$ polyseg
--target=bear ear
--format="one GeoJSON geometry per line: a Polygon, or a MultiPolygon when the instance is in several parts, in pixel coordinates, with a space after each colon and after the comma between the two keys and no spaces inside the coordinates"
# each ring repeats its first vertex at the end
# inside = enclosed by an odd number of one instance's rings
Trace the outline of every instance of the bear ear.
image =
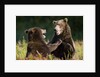
{"type": "Polygon", "coordinates": [[[57,23],[57,21],[53,20],[53,24],[57,23]]]}
{"type": "Polygon", "coordinates": [[[67,22],[68,22],[68,18],[64,18],[64,21],[67,22]]]}
{"type": "Polygon", "coordinates": [[[23,31],[27,34],[28,32],[28,30],[23,31]]]}

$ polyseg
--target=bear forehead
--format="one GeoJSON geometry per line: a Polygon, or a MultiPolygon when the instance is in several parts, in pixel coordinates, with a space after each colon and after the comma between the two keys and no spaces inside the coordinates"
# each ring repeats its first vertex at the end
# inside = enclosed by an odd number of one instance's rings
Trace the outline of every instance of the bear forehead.
{"type": "Polygon", "coordinates": [[[36,31],[40,31],[40,28],[30,28],[29,31],[34,31],[32,32],[36,31]]]}
{"type": "Polygon", "coordinates": [[[57,24],[65,26],[64,25],[66,24],[63,19],[62,20],[58,20],[57,23],[57,24]]]}
{"type": "Polygon", "coordinates": [[[64,23],[64,20],[62,18],[61,20],[57,20],[58,23],[64,23]]]}

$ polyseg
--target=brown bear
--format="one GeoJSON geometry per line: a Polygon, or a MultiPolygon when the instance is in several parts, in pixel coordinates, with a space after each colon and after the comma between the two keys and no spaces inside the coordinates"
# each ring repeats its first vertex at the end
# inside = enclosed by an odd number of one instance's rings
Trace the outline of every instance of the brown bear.
{"type": "Polygon", "coordinates": [[[68,20],[66,17],[65,19],[61,19],[56,21],[53,21],[53,23],[55,26],[54,31],[55,29],[55,33],[52,39],[48,44],[51,44],[56,43],[60,38],[62,41],[62,43],[53,51],[50,53],[57,57],[61,59],[72,59],[76,51],[75,50],[75,45],[71,34],[71,30],[69,24],[68,25],[68,20]]]}
{"type": "Polygon", "coordinates": [[[52,44],[47,44],[48,48],[49,48],[50,52],[52,52],[58,48],[58,46],[63,42],[59,39],[58,41],[52,44]]]}
{"type": "Polygon", "coordinates": [[[50,50],[49,49],[44,41],[43,33],[45,33],[45,30],[42,29],[37,27],[33,27],[35,28],[31,28],[25,31],[28,35],[28,43],[27,48],[26,59],[28,59],[29,54],[32,53],[32,55],[36,57],[38,54],[38,53],[42,55],[42,57],[45,57],[50,54],[50,50]]]}
{"type": "Polygon", "coordinates": [[[34,57],[35,57],[39,54],[43,55],[41,56],[43,57],[47,57],[50,53],[51,52],[55,50],[62,42],[61,40],[58,40],[56,43],[50,44],[49,45],[45,43],[45,39],[44,41],[45,35],[43,35],[47,32],[45,31],[47,30],[43,29],[36,27],[33,28],[31,28],[27,30],[24,31],[28,34],[28,44],[27,48],[26,59],[28,59],[28,57],[30,54],[31,52],[34,57]]]}

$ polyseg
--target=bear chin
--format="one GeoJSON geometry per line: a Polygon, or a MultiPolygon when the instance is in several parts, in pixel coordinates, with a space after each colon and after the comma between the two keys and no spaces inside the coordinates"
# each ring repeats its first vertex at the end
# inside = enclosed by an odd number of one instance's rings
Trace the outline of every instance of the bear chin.
{"type": "Polygon", "coordinates": [[[62,34],[62,31],[60,30],[58,31],[56,31],[57,36],[58,35],[62,34]]]}

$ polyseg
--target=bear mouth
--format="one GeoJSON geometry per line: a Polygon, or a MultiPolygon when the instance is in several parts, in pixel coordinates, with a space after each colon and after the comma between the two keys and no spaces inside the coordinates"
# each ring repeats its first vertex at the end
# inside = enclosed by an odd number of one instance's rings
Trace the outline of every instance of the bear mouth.
{"type": "Polygon", "coordinates": [[[56,33],[58,35],[60,35],[62,32],[62,30],[57,30],[56,33]]]}
{"type": "Polygon", "coordinates": [[[43,38],[46,38],[46,34],[45,36],[46,33],[46,30],[42,30],[42,34],[43,38]]]}
{"type": "Polygon", "coordinates": [[[43,33],[43,38],[47,38],[46,37],[43,33]]]}
{"type": "Polygon", "coordinates": [[[46,33],[44,33],[42,34],[43,38],[46,38],[46,33]]]}

